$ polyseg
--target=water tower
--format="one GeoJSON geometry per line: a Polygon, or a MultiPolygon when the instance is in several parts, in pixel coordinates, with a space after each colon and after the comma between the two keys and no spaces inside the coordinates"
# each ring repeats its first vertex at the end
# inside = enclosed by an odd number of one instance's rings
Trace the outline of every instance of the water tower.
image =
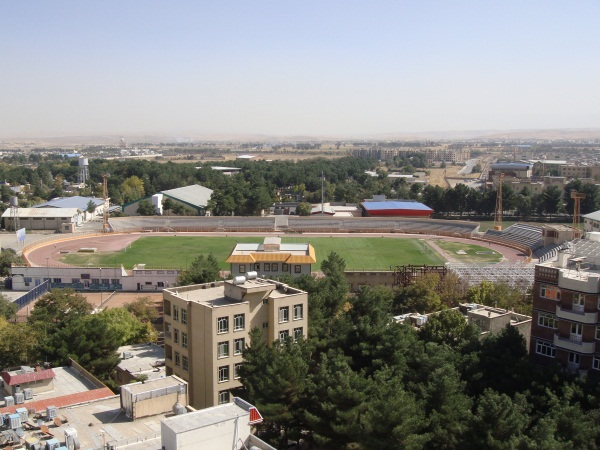
{"type": "Polygon", "coordinates": [[[78,183],[81,185],[85,185],[89,177],[89,167],[88,158],[84,157],[80,157],[78,163],[78,183]]]}
{"type": "Polygon", "coordinates": [[[18,197],[14,196],[10,198],[9,202],[10,210],[10,217],[12,220],[13,228],[16,232],[16,230],[20,229],[20,225],[18,207],[18,197]]]}

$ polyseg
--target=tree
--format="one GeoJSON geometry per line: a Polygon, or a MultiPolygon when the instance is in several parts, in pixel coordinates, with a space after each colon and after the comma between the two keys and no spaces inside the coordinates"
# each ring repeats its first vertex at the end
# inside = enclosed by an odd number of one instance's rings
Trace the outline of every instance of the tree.
{"type": "Polygon", "coordinates": [[[137,213],[143,216],[152,216],[156,214],[156,210],[153,204],[148,200],[143,200],[139,201],[138,206],[137,213]]]}
{"type": "Polygon", "coordinates": [[[144,323],[125,308],[111,308],[103,311],[97,315],[103,320],[105,330],[116,338],[119,346],[147,342],[156,341],[156,332],[148,321],[144,323]]]}
{"type": "Polygon", "coordinates": [[[167,213],[171,211],[173,208],[173,202],[170,198],[166,197],[165,198],[162,202],[163,210],[167,212],[167,213]]]}
{"type": "Polygon", "coordinates": [[[89,200],[87,204],[86,211],[87,212],[91,214],[95,212],[96,211],[96,207],[95,203],[91,200],[89,200]]]}
{"type": "Polygon", "coordinates": [[[0,316],[7,320],[10,320],[14,318],[18,309],[17,304],[12,302],[4,295],[0,294],[0,316]]]}
{"type": "Polygon", "coordinates": [[[453,309],[449,309],[436,314],[430,315],[426,323],[419,331],[419,338],[427,342],[434,342],[440,344],[445,344],[457,348],[478,338],[479,332],[476,326],[468,323],[463,315],[457,310],[453,309]]]}
{"type": "Polygon", "coordinates": [[[152,322],[158,318],[159,314],[157,310],[156,305],[149,297],[139,297],[131,303],[126,303],[124,306],[129,312],[142,321],[152,322]]]}
{"type": "Polygon", "coordinates": [[[181,271],[177,279],[177,285],[183,285],[200,284],[214,281],[220,279],[220,270],[218,262],[211,252],[206,258],[202,253],[193,261],[190,267],[181,271]]]}
{"type": "Polygon", "coordinates": [[[541,196],[541,203],[543,208],[543,212],[550,214],[554,214],[558,212],[562,205],[561,193],[560,189],[556,186],[548,186],[542,191],[541,196]]]}
{"type": "Polygon", "coordinates": [[[13,366],[26,365],[32,363],[36,358],[36,349],[38,338],[38,332],[27,323],[8,323],[4,318],[0,317],[0,367],[4,368],[13,366]]]}
{"type": "Polygon", "coordinates": [[[310,203],[306,202],[301,202],[296,208],[296,213],[300,216],[311,216],[312,206],[310,203]]]}
{"type": "Polygon", "coordinates": [[[133,201],[139,199],[143,197],[145,192],[144,187],[143,181],[139,177],[135,175],[128,178],[122,183],[121,189],[125,202],[133,201]]]}
{"type": "Polygon", "coordinates": [[[0,252],[0,276],[10,276],[10,269],[13,264],[19,265],[23,265],[24,263],[23,259],[19,256],[16,253],[13,249],[2,249],[0,252]]]}

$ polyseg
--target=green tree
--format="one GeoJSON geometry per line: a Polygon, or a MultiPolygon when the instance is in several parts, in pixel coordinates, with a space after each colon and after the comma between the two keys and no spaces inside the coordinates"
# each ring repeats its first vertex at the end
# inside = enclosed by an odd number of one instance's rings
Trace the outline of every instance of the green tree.
{"type": "Polygon", "coordinates": [[[0,316],[7,320],[10,320],[14,318],[18,310],[18,306],[5,296],[0,293],[0,316]]]}
{"type": "Polygon", "coordinates": [[[137,213],[143,216],[152,216],[156,214],[156,210],[153,204],[148,200],[143,200],[139,201],[138,206],[137,213]]]}
{"type": "Polygon", "coordinates": [[[169,198],[167,197],[166,196],[162,202],[162,204],[163,210],[167,212],[167,215],[169,215],[168,212],[170,212],[173,208],[173,201],[169,198]]]}
{"type": "Polygon", "coordinates": [[[16,253],[13,249],[2,249],[0,252],[0,276],[10,276],[11,272],[10,271],[12,264],[19,265],[24,265],[23,259],[19,256],[16,253]]]}
{"type": "Polygon", "coordinates": [[[128,178],[122,183],[121,190],[123,197],[126,202],[137,200],[143,197],[145,193],[143,180],[138,177],[134,175],[128,178]]]}
{"type": "Polygon", "coordinates": [[[434,342],[440,344],[445,344],[457,348],[461,347],[467,343],[472,342],[478,338],[479,332],[476,326],[468,323],[463,315],[457,310],[453,309],[449,309],[436,314],[430,315],[425,325],[420,328],[419,333],[419,337],[426,342],[434,342]]]}
{"type": "Polygon", "coordinates": [[[218,262],[211,252],[206,258],[203,254],[198,255],[195,260],[191,263],[190,267],[181,271],[177,279],[177,285],[183,285],[200,284],[214,281],[220,279],[220,270],[218,262]]]}
{"type": "Polygon", "coordinates": [[[86,212],[90,213],[90,214],[95,212],[96,208],[96,207],[95,203],[91,200],[89,200],[87,204],[86,211],[86,212]]]}
{"type": "Polygon", "coordinates": [[[139,297],[131,303],[126,303],[124,306],[129,312],[142,321],[151,322],[158,319],[159,315],[156,303],[152,301],[151,297],[139,297]]]}
{"type": "Polygon", "coordinates": [[[36,347],[38,343],[38,332],[27,323],[9,323],[2,317],[0,317],[0,367],[4,368],[14,366],[25,365],[30,364],[36,360],[36,347]]]}
{"type": "Polygon", "coordinates": [[[104,325],[106,332],[112,334],[117,340],[119,346],[147,342],[156,341],[156,333],[149,322],[144,323],[125,308],[111,308],[103,311],[97,315],[104,321],[104,325]]]}
{"type": "Polygon", "coordinates": [[[556,186],[548,186],[542,191],[541,196],[541,200],[543,211],[548,214],[554,214],[558,212],[562,205],[561,190],[556,186]]]}
{"type": "Polygon", "coordinates": [[[296,208],[296,213],[300,216],[311,216],[312,206],[310,203],[306,202],[301,202],[296,208]]]}

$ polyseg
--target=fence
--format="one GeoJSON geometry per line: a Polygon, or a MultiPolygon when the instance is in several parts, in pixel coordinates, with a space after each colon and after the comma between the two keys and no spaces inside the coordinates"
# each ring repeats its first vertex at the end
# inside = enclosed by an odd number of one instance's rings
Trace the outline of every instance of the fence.
{"type": "Polygon", "coordinates": [[[39,285],[35,287],[22,296],[15,300],[14,303],[18,305],[19,309],[21,309],[29,304],[38,298],[42,295],[49,291],[50,287],[50,281],[46,280],[39,285]]]}

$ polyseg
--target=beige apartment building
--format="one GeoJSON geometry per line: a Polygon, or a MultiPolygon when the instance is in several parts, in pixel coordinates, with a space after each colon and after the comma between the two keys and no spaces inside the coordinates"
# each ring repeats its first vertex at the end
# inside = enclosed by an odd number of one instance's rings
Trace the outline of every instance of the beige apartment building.
{"type": "Polygon", "coordinates": [[[244,276],[237,276],[232,280],[173,288],[163,290],[166,374],[178,376],[188,382],[190,404],[196,408],[204,408],[226,403],[232,398],[231,391],[241,386],[238,373],[242,363],[242,352],[249,343],[249,332],[255,328],[262,330],[263,338],[269,343],[291,337],[295,339],[301,336],[306,339],[308,328],[308,293],[277,282],[256,277],[256,273],[249,273],[244,276]]]}

